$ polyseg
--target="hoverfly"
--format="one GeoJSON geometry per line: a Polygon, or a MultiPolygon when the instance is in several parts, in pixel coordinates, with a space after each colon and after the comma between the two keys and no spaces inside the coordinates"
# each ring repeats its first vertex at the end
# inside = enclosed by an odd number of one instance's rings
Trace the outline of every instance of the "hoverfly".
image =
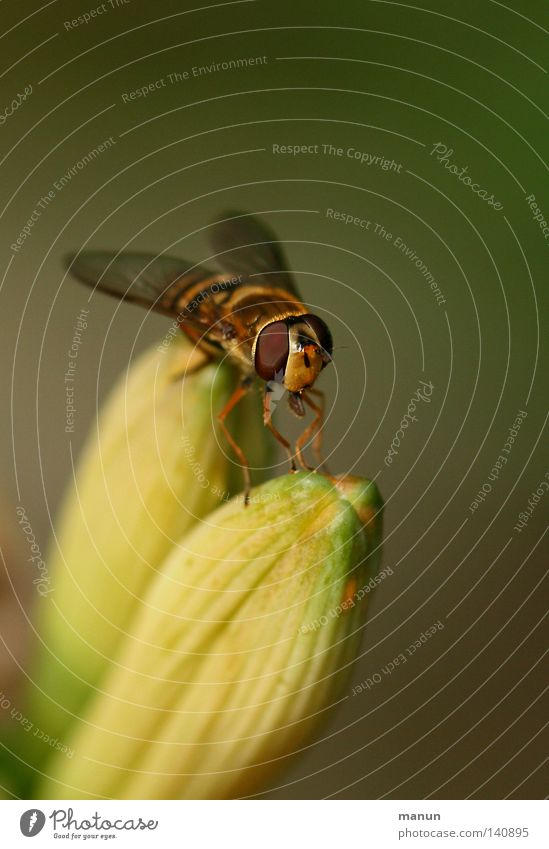
{"type": "Polygon", "coordinates": [[[296,471],[295,457],[302,468],[311,470],[301,453],[307,440],[313,436],[313,448],[320,464],[320,444],[324,405],[323,393],[312,388],[320,372],[331,360],[333,345],[330,331],[322,319],[310,313],[301,300],[276,237],[262,222],[248,214],[233,212],[212,224],[210,241],[223,272],[217,273],[173,257],[141,253],[85,252],[67,257],[67,268],[78,280],[122,300],[135,303],[175,319],[181,330],[212,359],[229,358],[240,373],[240,382],[217,418],[243,469],[247,504],[251,483],[247,459],[225,424],[225,418],[251,388],[256,377],[263,381],[263,421],[288,454],[291,470],[296,471]],[[296,440],[294,448],[272,423],[271,397],[276,389],[287,390],[289,409],[300,418],[305,415],[305,404],[314,411],[314,419],[296,440]],[[317,404],[310,395],[320,399],[317,404]]]}

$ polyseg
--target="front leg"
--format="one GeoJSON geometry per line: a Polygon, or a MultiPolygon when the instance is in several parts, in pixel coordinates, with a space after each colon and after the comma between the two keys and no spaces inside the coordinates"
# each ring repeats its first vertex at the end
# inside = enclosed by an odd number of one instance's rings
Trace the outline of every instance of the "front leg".
{"type": "Polygon", "coordinates": [[[323,433],[325,410],[325,393],[321,390],[314,388],[307,389],[307,396],[314,394],[319,400],[318,406],[312,403],[310,397],[305,398],[306,402],[318,415],[318,428],[312,443],[312,449],[318,464],[318,468],[323,469],[327,469],[323,458],[322,449],[323,433]]]}
{"type": "Polygon", "coordinates": [[[290,471],[295,473],[296,467],[294,457],[291,451],[291,446],[289,441],[285,439],[275,427],[272,422],[272,413],[270,405],[271,395],[271,391],[267,384],[264,389],[263,400],[263,421],[265,426],[268,427],[271,432],[279,443],[283,446],[287,453],[290,464],[290,471]]]}
{"type": "Polygon", "coordinates": [[[175,382],[183,379],[197,372],[211,363],[212,359],[211,355],[199,346],[195,346],[189,353],[187,350],[181,351],[181,357],[178,356],[174,358],[174,362],[171,367],[169,377],[171,381],[175,382]]]}
{"type": "Polygon", "coordinates": [[[244,481],[244,505],[248,506],[251,486],[250,470],[248,461],[244,453],[238,444],[231,435],[225,423],[225,419],[232,410],[242,399],[248,392],[251,386],[252,382],[251,378],[245,377],[241,382],[217,417],[226,438],[239,460],[243,471],[244,481]]]}
{"type": "Polygon", "coordinates": [[[318,463],[318,467],[322,468],[324,464],[321,453],[321,448],[322,430],[324,421],[324,394],[320,390],[310,389],[302,395],[304,402],[315,412],[315,417],[296,440],[296,454],[300,463],[305,470],[314,471],[304,460],[302,452],[306,442],[314,434],[312,445],[314,453],[318,463]],[[320,399],[320,405],[315,404],[308,395],[307,392],[317,395],[320,399]]]}

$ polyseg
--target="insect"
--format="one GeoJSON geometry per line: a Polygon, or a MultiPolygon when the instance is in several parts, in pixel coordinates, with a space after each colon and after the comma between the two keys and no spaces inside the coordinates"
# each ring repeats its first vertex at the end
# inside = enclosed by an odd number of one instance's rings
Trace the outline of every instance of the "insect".
{"type": "Polygon", "coordinates": [[[246,213],[230,212],[212,224],[210,239],[222,272],[217,273],[173,257],[141,253],[84,252],[67,257],[67,268],[78,280],[122,300],[131,302],[173,318],[184,333],[212,359],[228,358],[238,370],[241,381],[218,416],[220,424],[243,469],[246,504],[251,486],[249,466],[243,451],[233,438],[224,420],[249,390],[258,377],[263,383],[263,421],[287,453],[292,471],[296,470],[296,460],[303,469],[311,469],[303,457],[303,449],[308,439],[313,438],[313,450],[321,465],[320,448],[324,409],[324,394],[312,387],[320,373],[331,360],[333,346],[330,330],[321,318],[310,313],[301,300],[277,238],[263,222],[246,213]],[[288,393],[288,406],[300,418],[305,415],[305,404],[313,411],[314,417],[292,446],[273,424],[271,399],[286,389],[288,393]]]}

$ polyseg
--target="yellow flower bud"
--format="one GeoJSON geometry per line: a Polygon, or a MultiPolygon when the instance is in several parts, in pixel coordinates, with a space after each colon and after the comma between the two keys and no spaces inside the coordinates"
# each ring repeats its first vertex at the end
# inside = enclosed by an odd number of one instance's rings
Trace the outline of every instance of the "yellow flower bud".
{"type": "MultiPolygon", "coordinates": [[[[165,555],[190,527],[242,487],[242,471],[217,428],[216,415],[229,398],[237,378],[231,369],[218,363],[206,364],[205,356],[181,335],[168,346],[153,347],[120,379],[94,426],[65,498],[48,563],[52,593],[42,600],[38,630],[43,646],[36,661],[29,712],[34,722],[55,737],[73,717],[109,663],[148,582],[152,581],[165,555]]],[[[258,395],[242,402],[227,421],[232,432],[256,466],[266,463],[271,441],[262,424],[258,395]]],[[[37,747],[36,759],[45,747],[37,747]]]]}
{"type": "Polygon", "coordinates": [[[359,648],[369,581],[378,568],[381,534],[381,501],[374,483],[354,478],[332,481],[319,474],[300,473],[277,478],[252,491],[251,505],[244,510],[240,498],[218,509],[183,537],[153,578],[98,692],[67,740],[75,755],[70,759],[57,755],[43,769],[49,776],[38,790],[42,798],[232,798],[258,790],[262,782],[294,752],[334,701],[359,648]]]}

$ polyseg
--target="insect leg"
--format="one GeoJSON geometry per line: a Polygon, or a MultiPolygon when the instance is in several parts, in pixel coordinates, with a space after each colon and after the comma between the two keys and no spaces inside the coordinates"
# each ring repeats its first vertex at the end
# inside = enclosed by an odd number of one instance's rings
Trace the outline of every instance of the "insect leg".
{"type": "MultiPolygon", "coordinates": [[[[323,431],[325,410],[325,393],[321,390],[315,388],[308,390],[308,393],[317,396],[319,400],[320,414],[317,432],[313,440],[312,445],[313,452],[317,460],[319,468],[324,467],[324,460],[322,454],[323,431]]],[[[304,398],[308,404],[313,410],[318,411],[318,408],[313,405],[309,397],[304,398]]]]}
{"type": "Polygon", "coordinates": [[[243,451],[233,438],[225,424],[225,419],[232,410],[247,393],[251,385],[251,381],[247,378],[241,382],[217,417],[224,434],[237,457],[242,467],[244,482],[244,504],[248,506],[251,486],[250,474],[248,461],[243,451]]]}
{"type": "Polygon", "coordinates": [[[185,355],[184,363],[175,362],[171,369],[170,379],[175,382],[181,380],[190,375],[200,370],[213,361],[212,357],[203,349],[197,346],[193,350],[189,356],[185,355]]]}
{"type": "Polygon", "coordinates": [[[294,457],[291,451],[291,446],[289,441],[285,439],[275,427],[272,422],[272,414],[270,406],[270,398],[271,394],[266,385],[264,390],[263,399],[263,421],[265,426],[268,427],[271,432],[279,443],[283,446],[287,453],[290,463],[290,470],[294,473],[296,469],[294,457]]]}
{"type": "Polygon", "coordinates": [[[323,422],[324,410],[324,395],[318,390],[310,390],[321,397],[321,401],[320,405],[315,404],[304,392],[302,396],[304,401],[316,414],[313,420],[296,440],[296,454],[300,463],[304,469],[311,471],[313,470],[305,461],[303,457],[302,450],[304,445],[311,436],[315,434],[313,441],[313,450],[320,466],[324,465],[320,452],[321,434],[323,422]]]}

